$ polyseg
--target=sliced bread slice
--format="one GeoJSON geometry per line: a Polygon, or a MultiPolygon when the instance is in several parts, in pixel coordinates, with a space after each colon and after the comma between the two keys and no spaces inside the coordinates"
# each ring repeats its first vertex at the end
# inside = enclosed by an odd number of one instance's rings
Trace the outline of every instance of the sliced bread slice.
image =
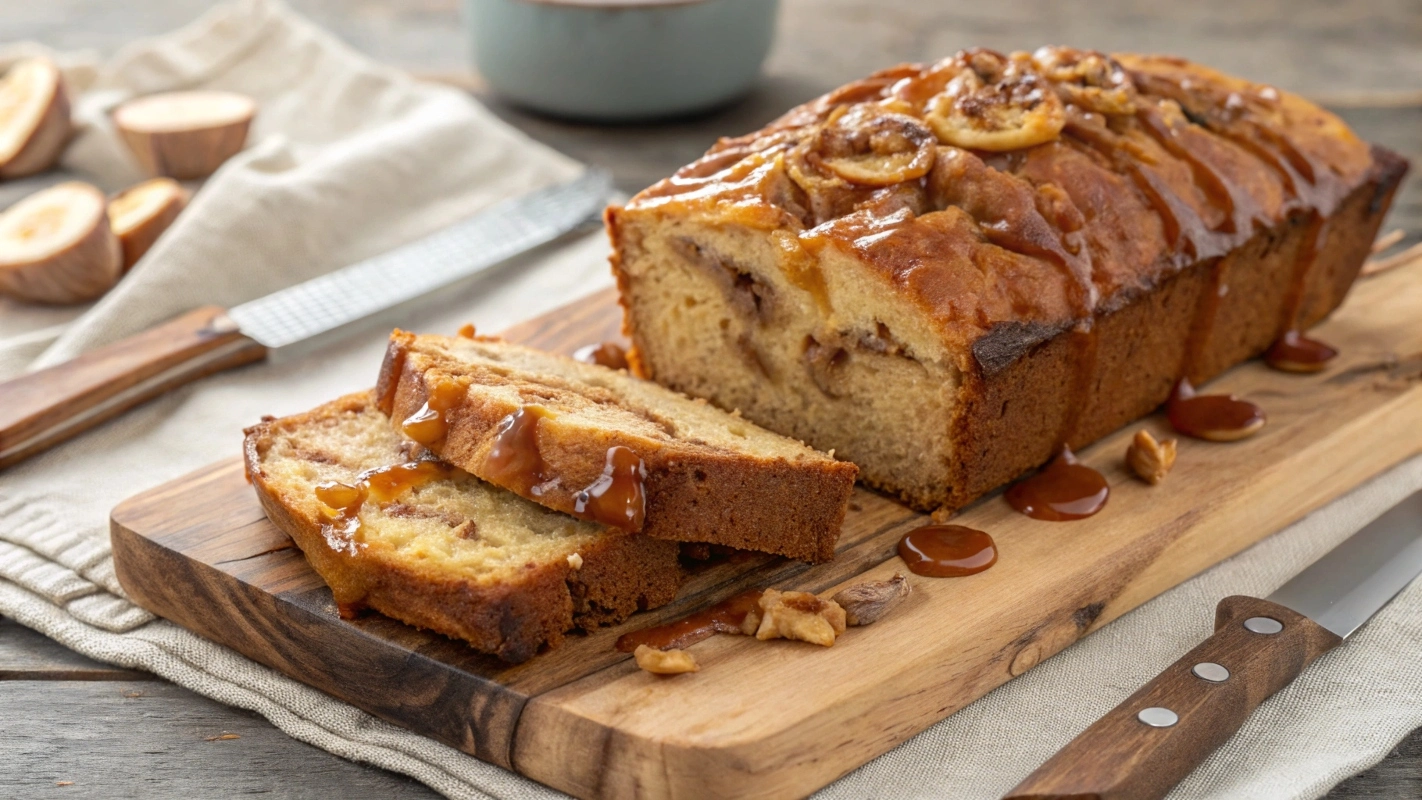
{"type": "Polygon", "coordinates": [[[662,539],[713,544],[782,555],[812,562],[831,560],[858,468],[723,411],[629,374],[490,338],[419,336],[397,330],[392,336],[377,390],[380,406],[406,436],[424,445],[448,462],[550,508],[662,539]]]}
{"type": "Polygon", "coordinates": [[[328,583],[344,616],[366,606],[404,622],[468,641],[477,649],[516,663],[528,659],[543,646],[557,646],[567,630],[618,622],[638,610],[661,605],[673,599],[682,578],[676,544],[569,517],[527,501],[439,461],[420,457],[424,449],[401,438],[367,392],[347,396],[302,414],[266,421],[246,430],[245,455],[248,475],[270,519],[296,542],[316,572],[328,583]]]}

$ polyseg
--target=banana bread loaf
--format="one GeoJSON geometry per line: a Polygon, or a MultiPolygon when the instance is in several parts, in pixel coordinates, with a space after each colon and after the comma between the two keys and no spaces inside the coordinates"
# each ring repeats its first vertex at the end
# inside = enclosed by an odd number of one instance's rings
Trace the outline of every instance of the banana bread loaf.
{"type": "Polygon", "coordinates": [[[864,479],[921,509],[958,507],[1047,460],[1063,444],[1079,447],[1156,408],[1181,376],[1199,383],[1264,350],[1278,335],[1313,325],[1338,305],[1356,275],[1407,164],[1400,157],[1360,141],[1337,117],[1288,92],[1230,77],[1179,59],[1044,48],[1032,54],[970,50],[936,64],[895,66],[795,109],[756,133],[720,141],[702,158],[606,213],[634,371],[856,463],[864,479]]]}
{"type": "Polygon", "coordinates": [[[343,615],[367,606],[404,622],[468,641],[474,647],[512,662],[527,660],[543,646],[557,646],[567,630],[616,623],[638,610],[664,604],[674,597],[682,577],[676,544],[568,517],[525,500],[438,461],[420,457],[421,447],[400,438],[366,392],[348,396],[305,413],[264,422],[246,430],[246,471],[269,518],[295,541],[315,571],[327,582],[343,615]]]}
{"type": "Polygon", "coordinates": [[[394,332],[379,380],[380,407],[408,437],[420,442],[448,462],[550,508],[668,540],[721,545],[814,561],[831,560],[856,476],[857,468],[706,404],[619,371],[488,338],[425,336],[394,332]]]}

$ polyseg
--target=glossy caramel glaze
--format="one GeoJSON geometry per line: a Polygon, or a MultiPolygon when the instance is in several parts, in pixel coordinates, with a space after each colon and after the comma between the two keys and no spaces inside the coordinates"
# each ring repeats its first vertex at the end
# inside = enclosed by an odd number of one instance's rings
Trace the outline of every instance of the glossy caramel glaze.
{"type": "Polygon", "coordinates": [[[996,546],[990,535],[982,531],[958,525],[928,525],[910,532],[901,539],[897,551],[911,572],[928,577],[960,577],[984,571],[995,564],[998,555],[996,546]]]}
{"type": "Polygon", "coordinates": [[[629,448],[615,445],[607,451],[605,468],[601,476],[576,496],[574,512],[588,519],[631,532],[641,531],[645,519],[646,499],[645,487],[646,469],[641,458],[629,448]]]}
{"type": "Polygon", "coordinates": [[[576,360],[586,363],[595,364],[617,370],[624,370],[629,368],[626,348],[614,342],[604,342],[597,344],[591,344],[578,349],[573,356],[576,360]]]}
{"type": "Polygon", "coordinates": [[[634,652],[639,645],[646,645],[661,650],[676,648],[684,648],[718,633],[741,634],[741,626],[749,612],[755,608],[763,592],[759,589],[751,589],[733,596],[704,610],[669,624],[644,629],[621,635],[614,645],[619,652],[634,652]]]}
{"type": "Polygon", "coordinates": [[[1255,404],[1232,395],[1199,395],[1187,379],[1181,379],[1177,384],[1166,407],[1167,417],[1174,429],[1182,434],[1196,438],[1220,442],[1235,441],[1253,435],[1265,425],[1267,418],[1263,410],[1255,404]]]}
{"type": "MultiPolygon", "coordinates": [[[[1122,305],[1189,264],[1223,255],[1250,239],[1260,229],[1303,214],[1326,216],[1372,169],[1371,150],[1334,115],[1295,95],[1174,58],[1043,48],[1032,54],[969,50],[935,64],[896,66],[798,107],[756,133],[719,141],[705,156],[631,199],[627,210],[655,211],[712,224],[739,224],[799,240],[780,249],[817,255],[827,247],[843,251],[918,305],[958,353],[1001,323],[1028,324],[1057,332],[1122,305]]],[[[815,289],[814,270],[794,267],[802,259],[786,258],[783,266],[793,283],[815,289]]]]}
{"type": "Polygon", "coordinates": [[[467,390],[465,386],[451,381],[441,381],[431,386],[427,400],[417,412],[404,420],[401,427],[403,433],[412,440],[426,446],[434,445],[445,437],[449,425],[445,414],[458,405],[465,397],[467,390]]]}
{"type": "Polygon", "coordinates": [[[1010,486],[1005,493],[1005,498],[1012,507],[1025,515],[1038,519],[1052,521],[1065,521],[1082,519],[1096,514],[1106,505],[1110,492],[1109,484],[1101,473],[1079,462],[1070,449],[1063,447],[1057,456],[1039,472],[1010,486]]]}
{"type": "Polygon", "coordinates": [[[546,467],[539,450],[538,429],[541,421],[552,416],[551,412],[542,406],[528,405],[500,420],[491,448],[485,457],[483,474],[493,483],[510,488],[519,493],[536,495],[535,487],[546,480],[546,467]]]}
{"type": "Polygon", "coordinates": [[[1331,360],[1338,355],[1338,351],[1326,343],[1306,337],[1297,330],[1290,330],[1277,340],[1265,354],[1265,361],[1270,367],[1282,371],[1298,373],[1311,373],[1323,370],[1331,360]]]}
{"type": "Polygon", "coordinates": [[[322,533],[330,547],[335,550],[355,554],[359,548],[360,512],[366,502],[371,501],[381,505],[393,502],[408,491],[430,481],[448,476],[452,468],[447,464],[434,460],[422,460],[374,468],[360,473],[353,484],[331,481],[316,485],[314,493],[324,507],[322,533]]]}

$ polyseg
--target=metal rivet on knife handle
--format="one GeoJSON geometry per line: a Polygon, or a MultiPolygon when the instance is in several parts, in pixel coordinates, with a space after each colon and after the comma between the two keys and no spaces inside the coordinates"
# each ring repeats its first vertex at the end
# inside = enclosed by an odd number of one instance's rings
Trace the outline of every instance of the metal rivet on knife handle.
{"type": "Polygon", "coordinates": [[[1223,666],[1219,664],[1211,662],[1202,662],[1193,666],[1191,671],[1198,678],[1214,683],[1218,683],[1226,681],[1230,676],[1229,670],[1223,666]]]}
{"type": "Polygon", "coordinates": [[[1174,726],[1179,720],[1178,715],[1170,709],[1162,707],[1149,707],[1140,711],[1137,715],[1139,721],[1151,727],[1162,728],[1174,726]]]}
{"type": "Polygon", "coordinates": [[[1243,624],[1246,629],[1254,633],[1266,635],[1271,635],[1279,633],[1283,630],[1283,624],[1277,620],[1270,617],[1261,617],[1249,617],[1243,624]]]}

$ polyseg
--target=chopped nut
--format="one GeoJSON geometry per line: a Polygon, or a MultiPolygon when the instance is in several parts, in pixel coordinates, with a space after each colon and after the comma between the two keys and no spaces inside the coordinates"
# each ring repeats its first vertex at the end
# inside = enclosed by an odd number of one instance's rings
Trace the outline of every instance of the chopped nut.
{"type": "Polygon", "coordinates": [[[222,733],[224,734],[205,738],[205,741],[211,742],[216,741],[232,740],[241,739],[240,735],[232,733],[222,733]]]}
{"type": "Polygon", "coordinates": [[[57,786],[68,786],[73,785],[74,781],[56,781],[55,784],[57,786]]]}
{"type": "Polygon", "coordinates": [[[956,515],[956,510],[946,506],[940,506],[930,514],[931,521],[935,524],[943,524],[947,522],[956,515]]]}
{"type": "Polygon", "coordinates": [[[567,558],[567,562],[573,570],[579,570],[582,566],[584,562],[582,556],[578,553],[572,553],[567,558]]]}
{"type": "Polygon", "coordinates": [[[761,608],[758,605],[750,609],[744,618],[741,625],[741,634],[748,636],[752,636],[756,635],[762,620],[761,608]]]}
{"type": "Polygon", "coordinates": [[[825,601],[808,592],[783,592],[768,588],[759,601],[759,622],[755,634],[760,641],[778,638],[795,639],[825,646],[833,646],[836,637],[846,629],[845,610],[834,600],[825,601]]]}
{"type": "Polygon", "coordinates": [[[634,657],[639,668],[654,674],[676,674],[699,671],[700,667],[688,651],[678,649],[660,650],[644,644],[638,646],[634,652],[634,657]]]}
{"type": "Polygon", "coordinates": [[[1142,429],[1136,433],[1126,455],[1127,464],[1139,477],[1153,485],[1157,485],[1163,481],[1175,462],[1177,439],[1167,439],[1159,442],[1146,430],[1142,429]]]}
{"type": "Polygon", "coordinates": [[[884,616],[906,598],[911,592],[911,587],[904,575],[897,572],[891,580],[866,582],[851,586],[835,594],[832,600],[844,609],[847,626],[859,626],[871,624],[884,616]]]}

